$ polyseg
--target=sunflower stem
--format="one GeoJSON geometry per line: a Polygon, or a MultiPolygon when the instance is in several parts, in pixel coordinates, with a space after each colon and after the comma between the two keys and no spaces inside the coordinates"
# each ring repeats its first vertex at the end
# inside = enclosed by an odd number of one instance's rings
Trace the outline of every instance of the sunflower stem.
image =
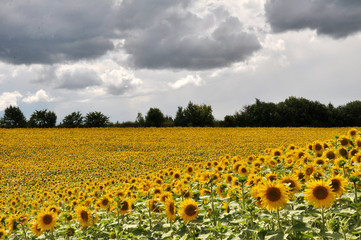
{"type": "Polygon", "coordinates": [[[325,222],[324,211],[324,207],[322,207],[321,210],[322,225],[321,228],[322,226],[321,230],[325,230],[325,222]]]}
{"type": "Polygon", "coordinates": [[[357,203],[357,197],[358,199],[357,194],[357,187],[356,182],[354,182],[354,186],[355,196],[354,202],[357,203]]]}
{"type": "Polygon", "coordinates": [[[280,214],[278,208],[277,211],[276,210],[277,214],[278,229],[281,233],[282,231],[280,219],[280,214]]]}

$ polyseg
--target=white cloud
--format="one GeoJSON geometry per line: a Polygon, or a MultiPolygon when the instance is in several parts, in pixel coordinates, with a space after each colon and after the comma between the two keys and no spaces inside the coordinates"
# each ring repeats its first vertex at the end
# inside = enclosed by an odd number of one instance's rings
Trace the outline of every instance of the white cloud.
{"type": "Polygon", "coordinates": [[[21,95],[18,91],[13,91],[15,92],[3,92],[0,96],[0,109],[1,111],[5,109],[7,107],[11,105],[13,106],[17,106],[17,99],[22,97],[22,93],[21,95]]]}
{"type": "Polygon", "coordinates": [[[185,77],[180,79],[173,83],[169,83],[170,86],[174,89],[178,89],[187,85],[192,85],[199,86],[204,84],[205,83],[203,79],[197,74],[195,75],[188,75],[185,77]]]}
{"type": "Polygon", "coordinates": [[[44,102],[51,102],[55,100],[56,99],[51,97],[42,89],[41,89],[36,92],[36,93],[25,98],[24,97],[22,101],[27,103],[44,102]]]}

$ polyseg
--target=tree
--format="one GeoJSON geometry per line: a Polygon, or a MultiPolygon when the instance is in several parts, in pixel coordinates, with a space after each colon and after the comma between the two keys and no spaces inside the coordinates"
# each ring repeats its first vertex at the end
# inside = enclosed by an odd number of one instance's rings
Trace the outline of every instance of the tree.
{"type": "Polygon", "coordinates": [[[150,108],[145,118],[145,122],[146,126],[151,127],[151,126],[156,127],[161,127],[163,123],[165,120],[165,118],[162,112],[157,108],[150,108]]]}
{"type": "Polygon", "coordinates": [[[43,128],[48,128],[55,127],[57,117],[55,113],[51,111],[49,111],[45,109],[46,110],[35,110],[35,111],[31,116],[29,122],[30,127],[43,128]]]}
{"type": "Polygon", "coordinates": [[[136,119],[136,121],[135,122],[138,127],[145,127],[145,120],[142,114],[140,113],[138,113],[136,119]]]}
{"type": "Polygon", "coordinates": [[[110,117],[106,116],[100,112],[93,111],[95,112],[90,112],[86,115],[85,120],[85,126],[88,127],[106,127],[109,123],[109,118],[110,117]]]}
{"type": "Polygon", "coordinates": [[[208,106],[204,104],[202,105],[198,105],[194,104],[190,101],[184,111],[182,107],[178,107],[178,111],[177,112],[174,121],[175,126],[191,126],[196,127],[213,126],[214,124],[214,118],[212,114],[212,110],[211,106],[208,106]]]}
{"type": "Polygon", "coordinates": [[[72,128],[78,128],[83,126],[83,122],[84,118],[80,112],[78,111],[76,112],[74,112],[64,117],[63,122],[62,120],[62,125],[63,127],[72,128]]]}
{"type": "Polygon", "coordinates": [[[4,110],[4,115],[1,119],[0,122],[0,126],[2,127],[9,128],[13,128],[26,127],[26,119],[19,107],[11,106],[11,105],[4,110]]]}

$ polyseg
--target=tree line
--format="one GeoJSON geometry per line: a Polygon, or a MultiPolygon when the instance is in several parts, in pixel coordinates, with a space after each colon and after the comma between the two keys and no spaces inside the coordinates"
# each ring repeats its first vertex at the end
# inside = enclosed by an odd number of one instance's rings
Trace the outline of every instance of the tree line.
{"type": "Polygon", "coordinates": [[[334,107],[331,103],[325,105],[317,101],[311,101],[304,98],[290,97],[280,103],[262,102],[258,98],[254,104],[244,106],[241,110],[232,115],[225,116],[223,120],[215,120],[211,106],[204,104],[200,105],[189,102],[185,108],[179,106],[174,119],[168,115],[164,115],[159,108],[150,108],[146,114],[138,113],[135,121],[119,122],[113,123],[109,121],[109,117],[100,112],[95,111],[87,113],[84,117],[79,111],[70,114],[64,117],[64,119],[56,126],[57,116],[53,111],[46,110],[35,110],[28,121],[18,106],[11,106],[7,107],[4,112],[4,116],[0,118],[0,127],[7,128],[22,128],[26,127],[37,128],[46,128],[59,127],[70,128],[93,127],[197,127],[338,127],[361,126],[361,101],[353,101],[338,107],[334,107]]]}

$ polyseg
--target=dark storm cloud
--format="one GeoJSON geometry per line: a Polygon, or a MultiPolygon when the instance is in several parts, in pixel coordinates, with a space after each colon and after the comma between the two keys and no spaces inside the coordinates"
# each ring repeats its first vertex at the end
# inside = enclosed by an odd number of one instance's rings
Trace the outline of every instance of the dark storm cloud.
{"type": "Polygon", "coordinates": [[[244,60],[262,47],[254,33],[246,32],[238,18],[232,17],[227,10],[214,10],[203,16],[199,16],[191,11],[192,5],[192,0],[125,0],[121,1],[111,0],[93,0],[81,1],[65,0],[61,1],[35,0],[2,0],[0,8],[0,61],[16,64],[52,64],[99,58],[109,51],[116,50],[112,40],[118,39],[124,42],[123,49],[128,56],[129,64],[136,68],[161,69],[189,69],[193,70],[223,67],[244,60]]]}
{"type": "Polygon", "coordinates": [[[311,29],[316,30],[318,34],[328,35],[334,38],[343,38],[348,36],[361,30],[361,0],[301,0],[268,0],[265,5],[266,17],[274,32],[282,32],[290,30],[311,29]]]}
{"type": "Polygon", "coordinates": [[[97,58],[115,47],[109,38],[113,36],[111,24],[113,1],[108,0],[100,1],[96,0],[78,1],[67,0],[59,1],[31,0],[2,0],[0,10],[0,60],[14,64],[30,64],[34,63],[49,64],[60,62],[97,58]]]}
{"type": "Polygon", "coordinates": [[[253,53],[262,47],[254,34],[245,32],[241,23],[237,18],[230,16],[229,12],[223,10],[223,17],[218,17],[219,9],[201,18],[189,10],[189,1],[171,1],[159,0],[157,1],[135,0],[125,2],[120,11],[128,14],[121,15],[120,19],[127,18],[131,15],[134,21],[121,20],[118,27],[125,27],[127,36],[124,46],[126,51],[129,55],[134,67],[140,68],[159,69],[169,68],[172,69],[190,69],[194,70],[214,68],[228,66],[235,62],[243,61],[253,53]],[[139,22],[136,26],[131,24],[135,22],[139,22]],[[149,14],[150,9],[154,14],[149,14]]]}

